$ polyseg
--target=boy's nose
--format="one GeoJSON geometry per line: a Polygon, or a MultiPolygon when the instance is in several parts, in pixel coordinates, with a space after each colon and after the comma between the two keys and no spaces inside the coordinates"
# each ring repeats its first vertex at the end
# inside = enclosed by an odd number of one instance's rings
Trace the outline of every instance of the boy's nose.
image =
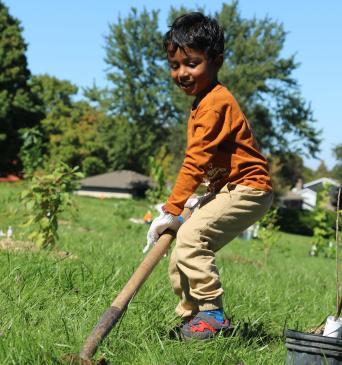
{"type": "Polygon", "coordinates": [[[178,74],[178,78],[181,80],[188,77],[189,75],[188,71],[186,67],[180,67],[179,70],[178,74]]]}

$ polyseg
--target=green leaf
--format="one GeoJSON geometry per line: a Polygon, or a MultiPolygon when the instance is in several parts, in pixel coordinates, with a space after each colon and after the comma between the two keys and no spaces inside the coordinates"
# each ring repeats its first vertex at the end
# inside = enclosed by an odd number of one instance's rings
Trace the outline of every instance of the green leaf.
{"type": "Polygon", "coordinates": [[[42,247],[41,248],[45,246],[46,242],[44,236],[42,234],[38,234],[39,235],[36,235],[35,239],[35,243],[38,247],[42,247]]]}
{"type": "Polygon", "coordinates": [[[31,191],[29,190],[25,190],[21,192],[21,199],[25,199],[27,197],[31,194],[31,191]]]}
{"type": "Polygon", "coordinates": [[[26,203],[26,207],[28,210],[32,210],[35,205],[35,201],[34,200],[30,200],[26,203]]]}
{"type": "Polygon", "coordinates": [[[26,222],[21,225],[23,227],[28,227],[34,224],[35,220],[35,218],[31,216],[26,222]]]}
{"type": "Polygon", "coordinates": [[[44,229],[48,228],[50,224],[50,220],[46,217],[42,217],[44,218],[41,218],[39,222],[40,226],[44,229]]]}

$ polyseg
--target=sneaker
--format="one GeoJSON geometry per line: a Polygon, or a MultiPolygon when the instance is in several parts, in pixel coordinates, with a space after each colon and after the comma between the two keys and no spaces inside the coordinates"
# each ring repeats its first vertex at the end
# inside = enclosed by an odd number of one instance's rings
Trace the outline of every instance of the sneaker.
{"type": "Polygon", "coordinates": [[[194,318],[190,320],[181,327],[180,331],[181,335],[185,340],[192,339],[204,340],[209,339],[213,337],[223,331],[227,330],[230,326],[230,320],[224,320],[223,322],[216,320],[213,316],[209,315],[202,311],[201,310],[194,318]]]}
{"type": "Polygon", "coordinates": [[[191,315],[193,316],[182,317],[179,321],[179,317],[178,320],[179,322],[175,325],[169,330],[168,335],[169,339],[176,340],[182,340],[181,332],[181,328],[187,323],[194,318],[195,315],[191,315]]]}

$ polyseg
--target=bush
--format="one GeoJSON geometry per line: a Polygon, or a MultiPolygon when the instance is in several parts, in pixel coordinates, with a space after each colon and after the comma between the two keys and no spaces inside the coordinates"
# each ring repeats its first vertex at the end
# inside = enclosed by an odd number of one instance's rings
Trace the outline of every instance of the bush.
{"type": "MultiPolygon", "coordinates": [[[[280,208],[278,211],[278,223],[280,230],[286,232],[295,234],[299,234],[309,236],[313,236],[314,228],[316,224],[314,217],[314,212],[305,210],[286,208],[280,208]]],[[[335,228],[335,218],[336,220],[335,212],[327,210],[328,223],[329,227],[335,228]]]]}
{"type": "Polygon", "coordinates": [[[50,167],[50,171],[43,175],[32,176],[28,189],[21,192],[21,198],[29,214],[26,222],[23,226],[31,227],[32,232],[29,236],[30,240],[34,241],[37,246],[43,248],[53,248],[58,240],[58,217],[66,208],[73,206],[73,200],[71,194],[77,185],[77,180],[83,177],[83,174],[78,171],[78,167],[72,168],[61,162],[56,166],[50,167]]]}
{"type": "Polygon", "coordinates": [[[164,201],[167,197],[169,192],[167,188],[165,176],[162,164],[154,157],[150,156],[148,161],[149,163],[150,176],[154,184],[151,188],[147,190],[146,195],[147,199],[153,204],[159,203],[164,201]]]}
{"type": "Polygon", "coordinates": [[[87,156],[82,163],[82,170],[86,177],[87,176],[92,176],[103,173],[106,171],[106,166],[104,162],[100,159],[98,157],[92,156],[87,156]]]}

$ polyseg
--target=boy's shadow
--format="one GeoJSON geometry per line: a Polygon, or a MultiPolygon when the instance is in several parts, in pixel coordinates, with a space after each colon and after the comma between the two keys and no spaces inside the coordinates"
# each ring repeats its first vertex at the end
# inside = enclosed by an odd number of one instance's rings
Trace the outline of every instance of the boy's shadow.
{"type": "Polygon", "coordinates": [[[269,333],[265,328],[264,324],[261,322],[256,324],[244,323],[240,323],[236,331],[236,335],[240,336],[244,341],[248,342],[252,342],[257,344],[263,346],[276,341],[283,340],[283,335],[273,334],[269,333]]]}

